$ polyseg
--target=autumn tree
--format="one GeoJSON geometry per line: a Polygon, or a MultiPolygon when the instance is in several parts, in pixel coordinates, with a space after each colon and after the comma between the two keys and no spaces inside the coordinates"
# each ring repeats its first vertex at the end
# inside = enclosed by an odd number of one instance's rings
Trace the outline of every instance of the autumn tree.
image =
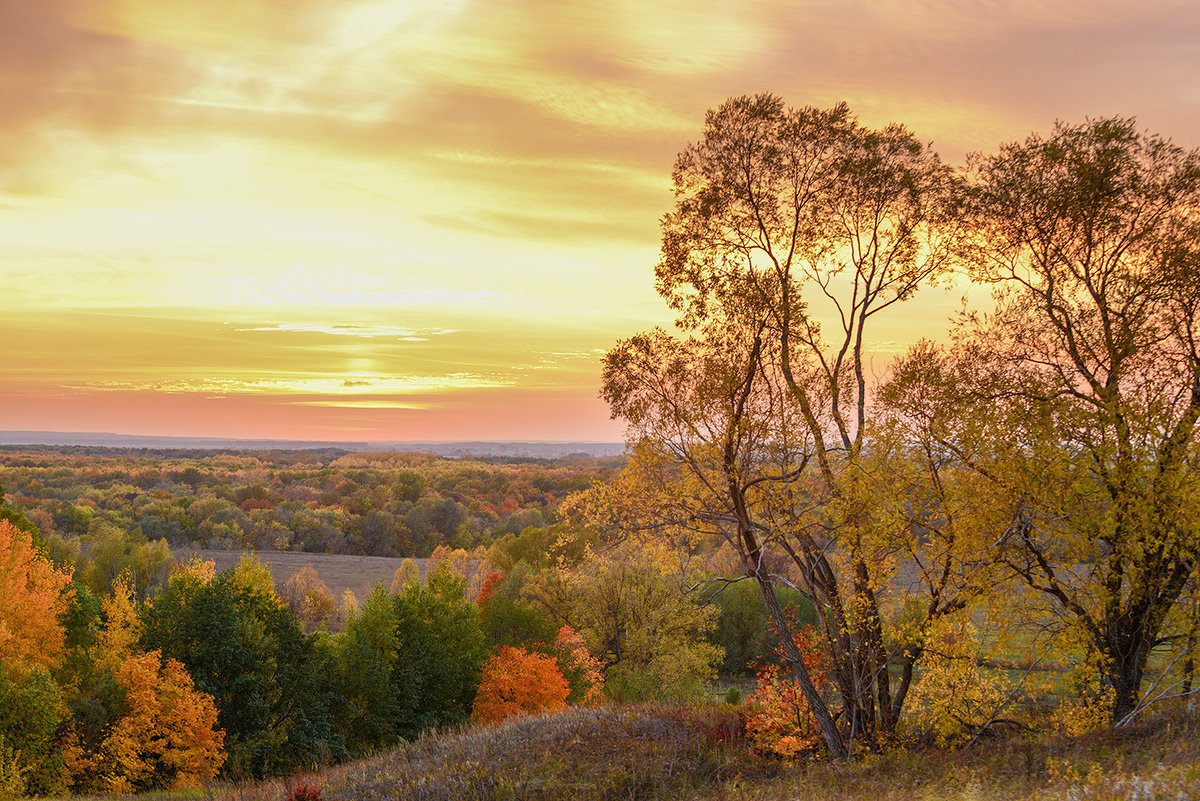
{"type": "Polygon", "coordinates": [[[1113,693],[1112,719],[1119,722],[1136,710],[1150,653],[1176,639],[1163,627],[1196,567],[1200,539],[1200,451],[1195,433],[1200,401],[1200,151],[1185,151],[1157,135],[1139,132],[1131,119],[1109,118],[1072,126],[1059,123],[1048,137],[1035,134],[979,161],[974,177],[974,221],[978,228],[976,278],[992,284],[995,309],[964,319],[952,356],[920,348],[909,359],[910,368],[938,375],[944,390],[913,406],[949,450],[988,480],[989,492],[1007,495],[1021,512],[1003,539],[1006,563],[1057,617],[1078,627],[1097,661],[1098,674],[1113,693]]]}
{"type": "MultiPolygon", "coordinates": [[[[778,96],[734,97],[707,114],[704,137],[681,152],[673,173],[677,206],[664,217],[661,255],[655,284],[688,336],[680,340],[659,331],[621,342],[606,356],[604,394],[616,415],[630,421],[630,440],[645,456],[641,473],[664,490],[674,477],[677,502],[658,524],[691,527],[728,539],[741,553],[745,574],[756,579],[777,629],[791,631],[775,600],[769,554],[780,550],[794,566],[799,586],[824,610],[830,679],[839,688],[846,736],[873,742],[875,732],[894,730],[904,701],[905,670],[896,673],[902,686],[893,686],[893,650],[885,640],[880,595],[889,579],[864,498],[868,495],[862,463],[871,446],[870,329],[881,312],[906,301],[953,266],[962,239],[955,212],[959,183],[933,152],[899,124],[876,130],[860,125],[845,107],[788,109],[778,96]]],[[[789,636],[782,636],[790,671],[806,697],[832,755],[843,758],[850,750],[789,636]]],[[[905,660],[917,658],[912,648],[899,650],[905,660]]]]}
{"type": "Polygon", "coordinates": [[[559,630],[554,642],[553,653],[558,663],[559,669],[568,684],[569,692],[565,701],[570,705],[580,705],[595,706],[602,703],[604,682],[603,665],[600,660],[591,654],[582,636],[569,627],[564,625],[559,630]]]}
{"type": "Polygon", "coordinates": [[[96,752],[86,752],[72,736],[65,747],[75,779],[71,785],[76,792],[129,793],[151,789],[183,789],[197,786],[213,778],[226,758],[222,748],[224,733],[216,728],[217,710],[210,695],[196,691],[190,676],[178,660],[163,659],[158,651],[145,654],[127,654],[116,664],[112,679],[122,692],[121,713],[108,726],[96,752]]]}
{"type": "Polygon", "coordinates": [[[577,631],[604,667],[606,691],[617,700],[635,700],[700,697],[714,673],[721,656],[720,650],[704,638],[711,628],[717,610],[703,605],[687,591],[696,577],[680,567],[677,556],[659,544],[630,541],[594,553],[572,568],[545,568],[529,581],[524,594],[552,619],[577,631]]]}
{"type": "Polygon", "coordinates": [[[64,790],[62,762],[56,747],[58,732],[68,711],[64,692],[54,678],[64,659],[65,631],[60,619],[71,607],[70,572],[59,572],[36,547],[31,533],[0,517],[0,788],[9,793],[57,794],[64,790]]]}
{"type": "Polygon", "coordinates": [[[263,775],[318,762],[325,755],[340,752],[322,679],[327,668],[287,606],[276,596],[269,571],[258,561],[244,558],[238,565],[214,577],[203,569],[185,569],[172,576],[166,588],[140,611],[138,648],[145,652],[155,651],[183,663],[198,689],[214,697],[218,711],[218,726],[226,732],[227,772],[263,775]]]}
{"type": "Polygon", "coordinates": [[[566,702],[570,689],[553,657],[503,645],[484,665],[473,705],[472,719],[478,722],[495,723],[517,714],[559,711],[566,708],[566,702]]]}
{"type": "Polygon", "coordinates": [[[66,592],[71,580],[70,572],[59,572],[34,546],[30,534],[17,528],[6,520],[0,520],[0,661],[10,675],[20,674],[36,666],[49,669],[57,666],[63,653],[64,631],[58,617],[67,609],[69,599],[66,592]]]}
{"type": "Polygon", "coordinates": [[[336,611],[337,607],[332,593],[328,586],[320,579],[312,565],[308,563],[288,579],[282,593],[282,598],[292,612],[308,632],[329,621],[336,611]]]}
{"type": "Polygon", "coordinates": [[[216,727],[217,711],[211,696],[197,690],[181,662],[163,658],[160,652],[141,653],[136,649],[141,626],[130,582],[118,581],[111,595],[101,601],[104,623],[90,648],[87,638],[74,637],[85,649],[74,662],[81,666],[90,655],[92,663],[71,676],[71,715],[62,744],[62,760],[73,792],[133,792],[139,790],[189,788],[213,778],[226,757],[221,745],[225,734],[216,727]]]}

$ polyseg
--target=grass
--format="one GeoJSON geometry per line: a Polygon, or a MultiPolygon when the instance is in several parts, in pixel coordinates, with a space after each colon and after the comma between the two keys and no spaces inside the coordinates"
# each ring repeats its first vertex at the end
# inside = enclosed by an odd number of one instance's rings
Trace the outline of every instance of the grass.
{"type": "MultiPolygon", "coordinates": [[[[405,562],[405,558],[297,552],[256,551],[252,554],[270,570],[277,588],[281,590],[289,578],[307,564],[311,564],[319,577],[330,589],[335,599],[340,599],[343,591],[349,588],[361,603],[366,600],[378,582],[390,587],[395,572],[405,562]]],[[[193,556],[213,561],[216,571],[220,572],[236,564],[243,556],[243,551],[228,551],[181,549],[176,555],[177,561],[185,561],[193,556]]],[[[429,559],[413,558],[419,570],[424,576],[429,559]]]]}
{"type": "MultiPolygon", "coordinates": [[[[323,801],[372,801],[392,798],[425,801],[528,799],[577,799],[584,801],[691,796],[732,779],[749,767],[773,774],[779,764],[753,756],[741,742],[737,712],[721,707],[652,707],[610,706],[597,709],[577,708],[562,714],[512,719],[496,726],[475,727],[461,732],[427,736],[380,755],[294,780],[321,787],[323,801]]],[[[280,801],[287,792],[288,783],[278,781],[252,787],[232,788],[217,794],[219,801],[280,801]]]]}
{"type": "Polygon", "coordinates": [[[818,799],[825,801],[1102,801],[1200,798],[1200,716],[1181,707],[1120,730],[1106,730],[1079,736],[997,737],[960,750],[896,750],[835,765],[816,757],[786,763],[754,752],[740,736],[737,711],[725,706],[689,707],[612,706],[598,709],[574,709],[558,715],[516,718],[500,725],[427,736],[386,753],[310,775],[252,785],[211,789],[212,801],[282,801],[299,782],[320,788],[322,801],[378,801],[394,799],[421,801],[505,801],[509,799],[551,799],[593,801],[648,799],[771,801],[818,799]]]}

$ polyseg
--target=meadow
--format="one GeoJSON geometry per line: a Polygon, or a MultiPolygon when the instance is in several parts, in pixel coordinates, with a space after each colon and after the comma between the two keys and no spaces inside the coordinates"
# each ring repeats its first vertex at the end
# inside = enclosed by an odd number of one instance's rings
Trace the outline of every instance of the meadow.
{"type": "MultiPolygon", "coordinates": [[[[213,562],[216,571],[221,572],[234,566],[246,555],[251,555],[269,569],[277,590],[282,591],[288,580],[309,564],[337,599],[346,591],[353,592],[357,599],[365,599],[379,583],[390,586],[396,573],[408,558],[276,551],[225,551],[201,549],[180,549],[173,552],[178,564],[194,559],[213,562]]],[[[426,558],[410,558],[423,578],[426,574],[430,560],[426,558]]]]}
{"type": "Polygon", "coordinates": [[[768,801],[910,801],[1115,801],[1119,799],[1187,799],[1200,797],[1200,716],[1182,706],[1163,711],[1132,726],[1079,735],[1023,736],[1013,733],[981,741],[962,749],[898,749],[882,754],[864,754],[849,763],[831,763],[814,754],[786,761],[755,751],[740,734],[740,709],[725,705],[661,707],[641,705],[572,710],[561,714],[513,718],[498,725],[424,736],[389,752],[345,765],[256,784],[209,787],[204,796],[219,801],[303,801],[315,791],[323,801],[370,801],[399,798],[426,801],[487,801],[505,799],[616,801],[623,799],[672,799],[768,801]]]}

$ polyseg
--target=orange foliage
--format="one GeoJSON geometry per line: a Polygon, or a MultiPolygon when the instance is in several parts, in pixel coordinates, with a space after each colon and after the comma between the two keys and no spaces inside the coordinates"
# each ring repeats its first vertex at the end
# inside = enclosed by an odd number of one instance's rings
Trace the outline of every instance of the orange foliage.
{"type": "Polygon", "coordinates": [[[214,579],[216,574],[214,560],[204,560],[194,557],[183,563],[176,563],[175,572],[183,575],[200,584],[206,584],[214,579]]]}
{"type": "Polygon", "coordinates": [[[554,647],[563,671],[567,676],[572,689],[578,697],[571,699],[572,703],[590,706],[599,706],[603,699],[604,674],[602,662],[590,653],[582,637],[573,628],[563,625],[557,635],[554,647]]]}
{"type": "Polygon", "coordinates": [[[125,657],[114,672],[114,678],[125,694],[124,713],[111,727],[96,754],[83,753],[76,738],[70,735],[64,748],[64,761],[74,777],[75,792],[129,793],[146,789],[180,789],[196,786],[213,778],[226,758],[222,749],[224,733],[216,728],[217,710],[210,695],[196,690],[184,666],[174,659],[162,660],[160,651],[125,657]]]}
{"type": "Polygon", "coordinates": [[[52,668],[58,665],[64,646],[64,631],[58,619],[68,603],[67,588],[71,579],[71,572],[60,572],[33,547],[30,534],[21,531],[5,520],[0,520],[0,660],[10,672],[19,673],[35,666],[52,668]]]}
{"type": "Polygon", "coordinates": [[[559,711],[565,709],[569,688],[558,667],[554,658],[503,645],[489,660],[483,670],[474,705],[472,716],[475,721],[493,723],[523,712],[559,711]]]}
{"type": "Polygon", "coordinates": [[[495,594],[497,589],[504,579],[504,575],[498,571],[491,571],[485,579],[479,593],[474,602],[480,608],[484,608],[495,594]]]}
{"type": "MultiPolygon", "coordinates": [[[[760,669],[757,676],[757,689],[748,699],[749,710],[746,720],[747,737],[759,748],[786,758],[794,757],[799,753],[816,747],[822,742],[822,735],[811,710],[800,688],[793,680],[785,678],[779,665],[771,664],[760,669]]],[[[797,630],[794,638],[813,682],[818,686],[824,683],[825,671],[820,659],[820,652],[814,645],[815,634],[811,627],[797,630]]]]}

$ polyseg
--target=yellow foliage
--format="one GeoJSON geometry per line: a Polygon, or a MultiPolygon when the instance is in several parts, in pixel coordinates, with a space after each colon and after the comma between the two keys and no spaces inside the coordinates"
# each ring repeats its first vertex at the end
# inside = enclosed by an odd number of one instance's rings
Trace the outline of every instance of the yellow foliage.
{"type": "Polygon", "coordinates": [[[406,586],[411,583],[420,581],[420,575],[419,570],[414,560],[410,558],[407,558],[402,561],[400,566],[395,572],[391,583],[390,590],[393,594],[402,594],[406,586]]]}
{"type": "Polygon", "coordinates": [[[216,574],[214,561],[210,560],[202,560],[197,557],[195,557],[176,567],[176,572],[182,574],[189,576],[201,583],[206,584],[214,579],[216,574]]]}
{"type": "Polygon", "coordinates": [[[132,651],[133,646],[139,636],[137,612],[132,599],[132,591],[127,581],[119,580],[113,585],[113,595],[102,600],[102,609],[106,622],[106,628],[100,635],[100,646],[97,666],[114,670],[132,651]]]}
{"type": "Polygon", "coordinates": [[[947,744],[983,725],[1000,712],[1009,697],[999,680],[983,674],[978,663],[980,652],[973,624],[964,616],[942,618],[935,623],[926,639],[924,656],[917,662],[922,676],[911,691],[909,711],[920,728],[934,735],[940,744],[947,744]]]}
{"type": "Polygon", "coordinates": [[[223,743],[224,733],[216,728],[217,710],[211,696],[196,690],[184,666],[174,659],[163,660],[159,651],[124,657],[114,669],[114,680],[125,693],[124,712],[111,726],[96,753],[85,753],[72,731],[63,744],[64,761],[74,777],[75,792],[130,793],[147,789],[181,789],[196,786],[213,778],[224,761],[223,743]]]}
{"type": "Polygon", "coordinates": [[[11,674],[22,673],[35,665],[53,669],[58,665],[64,646],[64,631],[57,618],[66,609],[71,572],[59,572],[32,547],[31,535],[16,528],[7,521],[0,520],[0,659],[11,674]]]}
{"type": "Polygon", "coordinates": [[[269,568],[260,560],[251,553],[245,553],[233,569],[233,585],[250,593],[282,605],[285,603],[276,592],[273,578],[269,568]]]}

